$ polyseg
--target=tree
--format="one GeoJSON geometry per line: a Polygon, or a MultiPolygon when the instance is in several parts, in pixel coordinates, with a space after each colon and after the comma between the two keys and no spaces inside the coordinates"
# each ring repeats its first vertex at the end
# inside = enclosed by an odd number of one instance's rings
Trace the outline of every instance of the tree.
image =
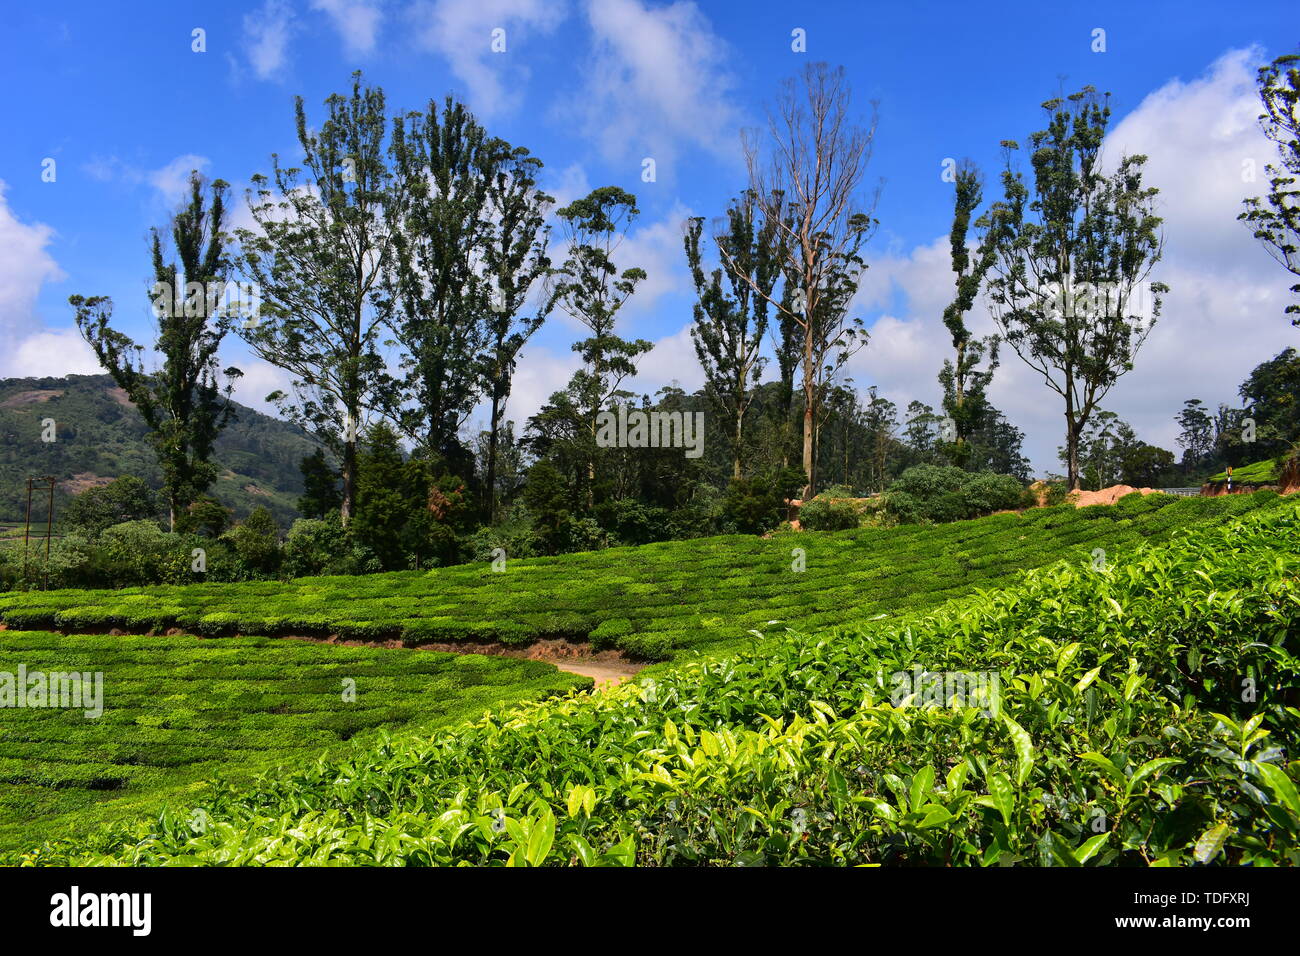
{"type": "MultiPolygon", "coordinates": [[[[543,164],[521,147],[513,148],[498,140],[499,161],[489,183],[489,200],[493,216],[487,231],[483,266],[492,286],[492,303],[486,319],[486,352],[481,361],[482,376],[490,404],[486,470],[487,520],[495,521],[502,426],[518,355],[525,344],[542,325],[553,303],[545,298],[532,314],[523,314],[534,284],[549,273],[551,262],[547,255],[549,229],[544,218],[555,200],[539,190],[535,177],[543,164]]],[[[514,442],[507,423],[507,440],[514,442]]]]}
{"type": "MultiPolygon", "coordinates": [[[[1254,237],[1261,241],[1268,253],[1295,277],[1300,278],[1300,55],[1291,54],[1279,57],[1258,71],[1257,82],[1264,111],[1258,118],[1265,135],[1277,145],[1281,166],[1269,165],[1265,168],[1270,188],[1265,198],[1251,197],[1243,201],[1245,208],[1238,218],[1252,228],[1254,237]]],[[[1291,303],[1284,313],[1296,315],[1291,324],[1300,326],[1300,303],[1291,303]]],[[[1289,289],[1293,294],[1300,295],[1300,281],[1289,289]]]]}
{"type": "Polygon", "coordinates": [[[615,334],[616,315],[647,274],[637,266],[618,272],[612,256],[638,213],[635,196],[613,186],[598,189],[557,211],[569,247],[566,261],[550,275],[549,305],[557,305],[589,329],[592,335],[574,344],[572,349],[582,357],[585,367],[574,374],[570,388],[589,435],[589,451],[587,464],[588,508],[591,504],[596,472],[595,440],[598,414],[605,403],[615,396],[623,380],[637,371],[633,360],[653,347],[645,340],[626,341],[615,334]]]}
{"type": "Polygon", "coordinates": [[[273,153],[273,176],[255,175],[248,202],[258,230],[239,229],[243,269],[261,289],[261,316],[240,326],[240,334],[259,357],[292,375],[292,396],[279,390],[269,397],[286,417],[310,431],[340,460],[343,490],[339,514],[345,527],[355,512],[358,432],[363,414],[387,408],[385,363],[378,351],[381,319],[371,305],[392,254],[389,211],[395,200],[391,170],[386,166],[384,95],[380,88],[363,88],[357,72],[349,96],[335,94],[326,99],[327,120],[318,132],[309,130],[302,96],[295,99],[297,137],[304,154],[304,169],[283,166],[273,153]]]}
{"type": "Polygon", "coordinates": [[[368,548],[377,556],[385,570],[402,569],[405,557],[401,544],[403,533],[414,508],[423,503],[405,494],[404,473],[405,461],[396,432],[381,420],[368,428],[358,456],[357,503],[354,523],[350,529],[359,543],[368,548]]]}
{"type": "Polygon", "coordinates": [[[137,520],[155,520],[158,515],[158,501],[153,491],[139,478],[126,474],[101,487],[90,488],[73,498],[64,512],[63,523],[70,528],[82,530],[93,536],[113,525],[137,520]]]}
{"type": "Polygon", "coordinates": [[[304,518],[323,519],[331,512],[338,510],[342,502],[342,497],[339,490],[337,472],[328,464],[323,450],[318,449],[310,456],[304,457],[299,466],[303,477],[304,495],[298,499],[297,508],[304,518]]]}
{"type": "Polygon", "coordinates": [[[955,353],[954,360],[946,360],[938,378],[944,393],[942,406],[954,425],[947,452],[954,465],[965,468],[970,464],[970,437],[983,423],[990,409],[985,392],[998,363],[999,338],[995,335],[975,340],[965,322],[965,315],[971,308],[987,273],[993,263],[993,247],[982,246],[973,263],[967,245],[967,238],[972,215],[982,201],[982,179],[974,164],[966,160],[957,169],[955,181],[955,206],[950,241],[952,267],[956,277],[956,298],[944,309],[943,320],[950,334],[955,353]],[[982,372],[978,367],[987,355],[988,365],[982,372]]]}
{"type": "Polygon", "coordinates": [[[904,429],[904,441],[912,453],[913,463],[939,464],[936,460],[939,447],[941,417],[934,414],[934,408],[914,399],[908,406],[906,423],[904,429]]]}
{"type": "Polygon", "coordinates": [[[895,434],[897,430],[897,409],[895,403],[877,395],[877,390],[874,386],[868,390],[868,401],[865,408],[864,424],[869,436],[870,467],[868,474],[868,485],[878,492],[883,492],[887,481],[889,458],[893,446],[896,442],[895,434]]]}
{"type": "Polygon", "coordinates": [[[689,220],[683,241],[697,296],[693,311],[692,341],[705,376],[709,398],[733,426],[730,436],[733,479],[741,478],[744,437],[744,420],[767,360],[759,354],[768,321],[768,306],[773,287],[779,279],[782,255],[774,222],[759,219],[752,194],[746,193],[729,205],[725,226],[716,231],[713,239],[719,248],[726,247],[725,259],[730,263],[724,288],[722,268],[705,277],[701,254],[702,216],[689,220]]]}
{"type": "Polygon", "coordinates": [[[972,472],[989,471],[996,473],[1012,475],[1024,483],[1028,483],[1031,477],[1031,464],[1022,451],[1025,434],[995,408],[989,405],[982,424],[970,437],[971,452],[966,468],[972,472]]]}
{"type": "Polygon", "coordinates": [[[1295,348],[1287,348],[1271,359],[1256,366],[1239,388],[1239,394],[1245,404],[1246,415],[1255,420],[1255,442],[1258,449],[1257,460],[1289,449],[1291,443],[1300,440],[1300,355],[1295,348]]]}
{"type": "MultiPolygon", "coordinates": [[[[1091,419],[1081,435],[1079,455],[1084,477],[1094,491],[1117,483],[1135,486],[1155,486],[1161,484],[1176,461],[1172,452],[1148,444],[1138,438],[1134,429],[1112,412],[1099,410],[1091,419]]],[[[1066,461],[1066,450],[1062,447],[1058,452],[1062,461],[1066,461]]]]}
{"type": "Polygon", "coordinates": [[[1214,451],[1214,420],[1205,409],[1201,399],[1189,399],[1184,402],[1184,406],[1176,418],[1181,430],[1177,442],[1184,451],[1182,463],[1190,472],[1206,461],[1214,451]]]}
{"type": "MultiPolygon", "coordinates": [[[[847,308],[866,268],[859,251],[877,225],[859,195],[874,139],[874,120],[868,129],[854,124],[849,117],[849,90],[842,71],[817,62],[806,67],[801,82],[787,81],[777,103],[776,115],[768,114],[772,162],[764,167],[757,138],[746,137],[744,145],[752,195],[760,213],[778,231],[787,291],[778,301],[749,278],[746,282],[802,334],[803,444],[802,461],[807,483],[803,496],[810,497],[815,489],[814,423],[819,393],[834,373],[827,374],[827,359],[838,350],[842,355],[865,344],[860,321],[848,319],[847,308]]],[[[746,272],[721,249],[724,265],[742,279],[746,272]]]]}
{"type": "Polygon", "coordinates": [[[490,186],[501,152],[464,105],[447,96],[441,110],[431,101],[425,113],[413,112],[394,121],[391,151],[398,180],[404,185],[400,200],[389,208],[394,253],[392,269],[384,275],[380,311],[406,352],[403,363],[407,373],[400,399],[412,398],[415,407],[393,412],[391,417],[408,437],[437,455],[461,459],[457,431],[477,399],[480,382],[479,356],[485,344],[484,318],[489,306],[487,285],[478,267],[485,249],[490,186]]]}
{"type": "Polygon", "coordinates": [[[1137,353],[1159,314],[1164,283],[1146,281],[1161,252],[1160,219],[1153,212],[1157,189],[1142,185],[1144,155],[1124,156],[1109,175],[1102,169],[1100,151],[1110,115],[1108,100],[1087,87],[1064,100],[1052,99],[1042,105],[1048,115],[1048,128],[1030,135],[1034,180],[1032,193],[1010,159],[1018,144],[1006,140],[1007,164],[1002,176],[1005,199],[995,204],[981,221],[985,229],[983,246],[995,255],[988,286],[991,309],[1005,340],[1065,403],[1067,481],[1071,488],[1079,488],[1079,441],[1082,430],[1119,377],[1131,370],[1137,353]]]}
{"type": "Polygon", "coordinates": [[[225,246],[227,182],[212,181],[210,206],[205,203],[202,178],[195,172],[191,174],[189,203],[173,216],[169,231],[178,261],[167,262],[160,231],[152,230],[151,253],[155,284],[151,292],[159,330],[153,347],[162,357],[162,365],[153,372],[145,370],[144,347],[110,325],[114,305],[109,297],[70,297],[78,328],[116,384],[123,389],[149,428],[149,438],[161,469],[170,527],[174,531],[179,514],[214,483],[219,471],[211,459],[215,439],[234,417],[231,395],[240,371],[232,367],[219,372],[217,352],[231,324],[223,303],[230,266],[225,246]]]}

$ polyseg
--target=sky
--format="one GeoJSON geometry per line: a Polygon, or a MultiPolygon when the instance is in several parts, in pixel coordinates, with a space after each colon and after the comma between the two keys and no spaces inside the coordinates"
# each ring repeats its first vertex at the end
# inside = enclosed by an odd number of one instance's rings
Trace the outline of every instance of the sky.
{"type": "MultiPolygon", "coordinates": [[[[357,69],[385,91],[390,109],[416,110],[451,93],[466,102],[491,133],[528,148],[545,163],[543,184],[562,204],[604,184],[633,191],[641,211],[616,261],[649,273],[621,316],[620,335],[655,342],[630,387],[647,395],[672,382],[690,391],[704,382],[690,339],[692,291],[682,247],[683,220],[718,217],[746,181],[740,131],[761,127],[782,83],[815,60],[845,67],[859,121],[878,120],[867,180],[880,226],[866,250],[869,268],[852,306],[871,336],[847,368],[856,389],[875,386],[903,410],[912,399],[939,405],[938,371],[952,348],[940,316],[954,289],[947,244],[953,188],[942,176],[945,160],[972,159],[986,171],[986,199],[996,198],[1002,139],[1021,140],[1043,125],[1042,101],[1089,84],[1110,95],[1113,114],[1105,155],[1144,154],[1164,222],[1165,254],[1152,277],[1171,286],[1162,316],[1129,373],[1103,401],[1147,441],[1177,451],[1174,417],[1187,397],[1234,404],[1238,385],[1254,366],[1300,340],[1284,313],[1292,280],[1236,220],[1243,197],[1259,193],[1276,151],[1257,127],[1256,68],[1300,43],[1294,4],[1179,2],[880,3],[658,2],[651,0],[252,0],[96,3],[5,4],[0,44],[0,377],[99,372],[73,324],[69,295],[109,295],[121,328],[143,342],[150,340],[148,232],[178,207],[191,168],[230,182],[239,201],[235,224],[250,223],[242,197],[254,173],[269,172],[271,153],[296,161],[293,97],[303,96],[310,120],[357,69]],[[655,181],[644,182],[645,159],[654,159],[655,181]]],[[[989,396],[1026,435],[1026,450],[1039,473],[1061,470],[1055,454],[1064,434],[1062,401],[1008,349],[989,396]]],[[[575,322],[556,313],[524,350],[507,414],[522,424],[577,368],[575,322]]],[[[236,398],[258,409],[287,379],[231,337],[221,357],[245,371],[236,398]]],[[[981,302],[969,317],[977,335],[995,330],[981,302]]]]}

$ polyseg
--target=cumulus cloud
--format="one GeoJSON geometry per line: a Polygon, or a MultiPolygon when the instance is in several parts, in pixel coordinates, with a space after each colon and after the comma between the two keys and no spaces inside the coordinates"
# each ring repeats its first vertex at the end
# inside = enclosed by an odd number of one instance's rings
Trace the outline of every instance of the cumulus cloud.
{"type": "MultiPolygon", "coordinates": [[[[1237,402],[1236,388],[1253,367],[1297,340],[1284,314],[1291,281],[1237,220],[1243,198],[1259,191],[1261,184],[1242,181],[1250,159],[1259,173],[1276,154],[1254,121],[1259,109],[1254,82],[1255,66],[1265,59],[1261,50],[1230,50],[1194,80],[1172,79],[1112,126],[1103,150],[1111,165],[1124,153],[1148,155],[1146,181],[1158,187],[1166,241],[1164,257],[1153,276],[1171,285],[1162,316],[1137,358],[1136,366],[1104,399],[1102,405],[1133,424],[1143,439],[1178,453],[1174,418],[1186,398],[1200,397],[1211,405],[1237,402]]],[[[871,328],[871,344],[850,364],[858,387],[875,384],[902,408],[914,397],[935,405],[940,395],[935,377],[951,347],[940,316],[953,288],[945,237],[901,255],[875,261],[856,303],[863,309],[885,309],[871,328]],[[901,290],[907,304],[891,310],[893,292],[901,290]]],[[[1060,471],[1055,449],[1063,442],[1063,402],[1010,349],[1006,350],[990,391],[991,400],[1027,433],[1026,450],[1038,470],[1060,471]]],[[[977,335],[994,330],[985,306],[979,302],[968,319],[977,335]]]]}
{"type": "Polygon", "coordinates": [[[647,394],[653,397],[659,388],[669,384],[675,384],[690,393],[704,386],[704,375],[696,354],[690,333],[691,323],[687,322],[676,332],[654,340],[654,349],[638,359],[638,375],[624,383],[624,388],[638,395],[647,394]]]}
{"type": "Polygon", "coordinates": [[[233,398],[242,404],[269,415],[278,415],[275,406],[265,400],[268,395],[278,390],[291,392],[292,376],[287,372],[249,353],[242,343],[234,342],[231,346],[231,350],[223,354],[223,367],[232,365],[240,369],[244,375],[237,380],[233,398]]]}
{"type": "Polygon", "coordinates": [[[6,184],[0,179],[0,247],[6,251],[0,258],[0,377],[57,375],[98,372],[98,365],[89,349],[75,329],[46,329],[39,315],[36,304],[42,285],[67,278],[48,250],[55,234],[51,227],[42,223],[23,223],[12,211],[5,196],[6,184]]]}
{"type": "Polygon", "coordinates": [[[160,194],[167,203],[176,204],[185,199],[190,187],[190,176],[193,171],[202,172],[210,163],[209,158],[193,154],[187,154],[178,157],[159,169],[147,173],[145,178],[160,194]]]}
{"type": "Polygon", "coordinates": [[[353,58],[370,54],[374,50],[379,29],[383,19],[383,12],[379,5],[371,0],[311,0],[311,9],[327,14],[336,28],[343,42],[346,53],[353,58]]]}
{"type": "Polygon", "coordinates": [[[483,115],[502,113],[518,107],[531,72],[512,53],[531,35],[550,33],[567,15],[567,4],[537,0],[418,0],[408,9],[408,17],[416,30],[415,38],[418,47],[445,57],[453,74],[464,86],[463,95],[472,109],[483,115]],[[504,30],[505,52],[492,52],[493,30],[504,30]]]}
{"type": "Polygon", "coordinates": [[[555,173],[548,172],[545,185],[547,193],[556,200],[555,209],[562,208],[577,199],[583,198],[590,193],[592,188],[585,170],[580,163],[572,163],[555,173]]]}
{"type": "Polygon", "coordinates": [[[732,97],[736,82],[725,66],[729,48],[694,2],[683,0],[661,7],[652,7],[638,0],[588,0],[587,16],[593,35],[594,50],[580,101],[581,120],[606,157],[613,161],[655,159],[658,180],[672,179],[674,162],[683,143],[739,163],[742,116],[732,97]]]}
{"type": "Polygon", "coordinates": [[[287,65],[289,41],[295,28],[294,14],[287,0],[266,0],[260,8],[245,15],[243,19],[244,48],[247,61],[257,79],[266,80],[280,76],[287,65]]]}

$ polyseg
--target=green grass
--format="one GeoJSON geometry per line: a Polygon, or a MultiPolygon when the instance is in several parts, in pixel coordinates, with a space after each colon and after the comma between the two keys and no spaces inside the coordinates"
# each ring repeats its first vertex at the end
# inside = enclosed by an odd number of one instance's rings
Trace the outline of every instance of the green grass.
{"type": "Polygon", "coordinates": [[[1027,574],[1007,589],[970,595],[932,611],[809,635],[789,634],[728,661],[695,662],[608,693],[536,704],[437,736],[403,735],[215,795],[205,806],[207,825],[195,827],[185,813],[161,814],[124,831],[97,833],[89,844],[42,847],[25,860],[43,864],[642,865],[1300,865],[1300,713],[1287,699],[1300,682],[1300,514],[1293,503],[1225,526],[1200,526],[1167,544],[1127,550],[1103,568],[1061,565],[1027,574]],[[1000,682],[999,705],[897,690],[897,674],[995,673],[1000,682]]]}
{"type": "Polygon", "coordinates": [[[498,706],[590,686],[590,679],[562,673],[548,664],[497,657],[323,645],[258,637],[205,640],[189,636],[137,638],[8,631],[0,633],[0,672],[97,671],[103,673],[103,715],[93,720],[80,709],[16,708],[0,710],[0,847],[8,848],[154,810],[164,801],[192,800],[217,776],[241,780],[266,767],[299,764],[379,727],[416,726],[426,730],[477,717],[498,706]],[[344,701],[344,679],[355,681],[355,700],[344,701]]]}
{"type": "MultiPolygon", "coordinates": [[[[1260,484],[1270,484],[1275,483],[1279,480],[1278,461],[1271,459],[1246,465],[1233,469],[1232,479],[1235,485],[1260,484]]],[[[1225,471],[1211,477],[1208,481],[1215,482],[1227,482],[1228,476],[1225,471]]]]}
{"type": "Polygon", "coordinates": [[[464,565],[431,571],[265,582],[149,587],[107,591],[55,591],[0,594],[0,618],[12,627],[94,631],[180,628],[202,634],[332,634],[361,639],[400,637],[406,641],[494,640],[523,643],[539,637],[589,639],[598,647],[616,647],[650,659],[680,658],[684,651],[732,652],[752,640],[752,633],[840,625],[881,614],[931,607],[976,588],[996,587],[1028,569],[1061,560],[1086,561],[1098,547],[1115,558],[1145,542],[1165,541],[1179,528],[1224,522],[1251,509],[1276,507],[1281,499],[1270,491],[1255,495],[1212,498],[1132,495],[1117,505],[1076,509],[1069,505],[943,525],[860,529],[847,532],[715,537],[538,559],[508,560],[501,574],[484,565],[464,565]],[[805,571],[795,572],[797,549],[802,549],[805,571]]]}

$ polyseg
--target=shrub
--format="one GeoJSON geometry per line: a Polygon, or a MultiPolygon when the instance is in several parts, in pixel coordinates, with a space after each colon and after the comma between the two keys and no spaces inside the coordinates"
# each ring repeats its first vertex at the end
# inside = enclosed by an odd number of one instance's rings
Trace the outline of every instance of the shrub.
{"type": "Polygon", "coordinates": [[[952,466],[917,465],[904,471],[885,494],[885,508],[902,523],[947,522],[978,517],[995,511],[1015,508],[1022,503],[1023,488],[1015,477],[987,472],[969,473],[952,466]]]}
{"type": "Polygon", "coordinates": [[[278,569],[282,559],[282,554],[279,541],[279,529],[273,516],[265,507],[258,507],[240,524],[222,537],[230,543],[241,566],[243,578],[273,576],[278,569]]]}
{"type": "Polygon", "coordinates": [[[830,492],[824,492],[802,506],[799,511],[800,528],[813,531],[836,531],[859,527],[859,512],[853,503],[845,500],[832,500],[830,492]]]}
{"type": "Polygon", "coordinates": [[[728,530],[749,534],[761,534],[774,528],[786,518],[787,500],[795,495],[804,481],[803,473],[790,467],[768,476],[762,475],[732,480],[723,505],[724,523],[728,530]]]}
{"type": "Polygon", "coordinates": [[[159,507],[156,495],[141,479],[133,476],[122,476],[102,487],[90,488],[73,498],[64,513],[62,521],[67,527],[82,531],[93,537],[113,525],[138,520],[157,520],[159,507]]]}
{"type": "Polygon", "coordinates": [[[335,514],[323,519],[300,519],[295,521],[288,534],[283,548],[282,573],[290,578],[329,574],[362,574],[379,570],[377,559],[366,549],[355,542],[342,527],[339,517],[335,514]]]}
{"type": "Polygon", "coordinates": [[[636,499],[620,498],[599,504],[596,509],[597,518],[602,528],[608,531],[622,544],[639,545],[667,539],[668,535],[668,509],[646,504],[636,499]]]}

